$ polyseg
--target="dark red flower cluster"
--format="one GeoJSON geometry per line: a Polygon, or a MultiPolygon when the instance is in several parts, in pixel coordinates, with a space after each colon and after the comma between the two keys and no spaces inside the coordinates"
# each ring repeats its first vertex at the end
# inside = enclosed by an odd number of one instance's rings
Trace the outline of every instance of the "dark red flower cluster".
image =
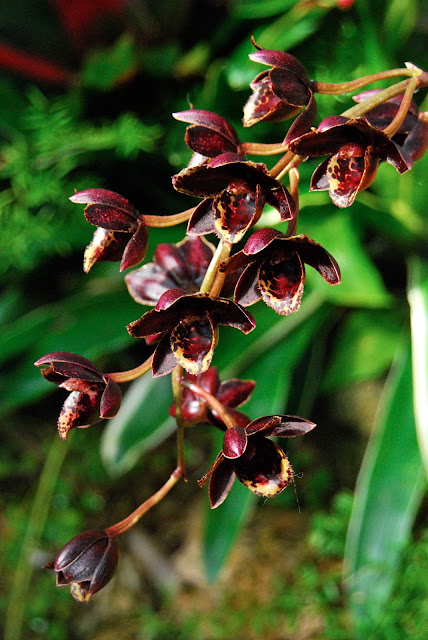
{"type": "MultiPolygon", "coordinates": [[[[223,446],[201,484],[209,480],[209,496],[212,509],[222,504],[236,478],[253,493],[264,498],[276,496],[293,481],[293,471],[285,452],[270,438],[299,436],[309,433],[316,424],[299,416],[271,415],[252,419],[238,409],[250,398],[256,382],[234,378],[221,382],[216,368],[211,365],[219,339],[219,327],[226,325],[249,335],[257,324],[246,308],[262,300],[282,317],[297,311],[301,305],[307,265],[315,269],[329,286],[341,283],[340,267],[333,256],[317,241],[297,232],[299,211],[299,164],[308,158],[327,156],[312,174],[311,190],[328,190],[334,204],[342,208],[351,206],[359,192],[371,186],[380,163],[386,161],[400,173],[407,172],[428,147],[428,118],[411,99],[415,88],[428,85],[428,75],[409,65],[403,74],[412,78],[389,91],[366,91],[354,97],[356,105],[341,115],[331,115],[314,128],[316,113],[315,93],[348,93],[353,82],[337,86],[310,80],[304,65],[289,53],[262,49],[253,42],[256,49],[249,58],[268,67],[251,82],[252,93],[244,108],[243,126],[250,127],[262,121],[279,122],[294,119],[280,142],[273,144],[241,142],[234,127],[219,114],[194,108],[172,114],[176,120],[186,123],[185,142],[193,153],[188,165],[171,178],[176,191],[201,199],[193,208],[170,216],[143,215],[122,195],[103,189],[88,189],[72,195],[72,202],[85,204],[85,218],[97,228],[83,260],[85,273],[100,261],[120,261],[120,270],[138,265],[146,256],[149,226],[165,227],[187,222],[187,236],[175,244],[158,244],[152,261],[125,275],[129,293],[137,303],[154,307],[126,326],[131,337],[144,338],[152,350],[149,359],[128,372],[102,373],[90,360],[71,353],[53,352],[36,361],[44,377],[69,392],[58,421],[59,434],[64,440],[72,428],[85,427],[118,413],[122,395],[117,383],[130,381],[151,370],[154,378],[172,373],[174,397],[169,413],[177,418],[178,463],[166,484],[125,519],[103,531],[88,531],[72,539],[50,565],[57,573],[57,585],[70,584],[73,597],[85,602],[111,579],[119,557],[114,539],[132,526],[184,475],[184,427],[205,424],[223,430],[223,446]],[[247,155],[271,155],[280,152],[281,158],[273,167],[248,159],[247,155]],[[268,226],[265,210],[269,206],[278,212],[274,228],[268,226]],[[202,237],[211,234],[216,246],[202,237]],[[289,189],[281,182],[288,173],[289,189]]],[[[357,80],[354,90],[372,81],[365,78],[357,80]]],[[[394,71],[383,78],[398,74],[394,71]]]]}

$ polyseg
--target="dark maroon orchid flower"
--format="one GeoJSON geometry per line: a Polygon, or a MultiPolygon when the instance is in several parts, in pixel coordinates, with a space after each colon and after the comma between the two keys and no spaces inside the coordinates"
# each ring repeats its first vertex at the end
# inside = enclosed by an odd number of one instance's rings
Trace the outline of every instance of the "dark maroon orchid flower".
{"type": "Polygon", "coordinates": [[[194,154],[188,166],[190,167],[197,166],[203,163],[207,160],[228,152],[240,154],[240,143],[234,127],[223,118],[215,113],[203,110],[195,109],[191,109],[185,111],[173,113],[173,117],[178,120],[192,125],[186,128],[185,141],[194,154]]]}
{"type": "Polygon", "coordinates": [[[183,289],[171,289],[161,296],[155,308],[127,326],[128,331],[132,337],[143,337],[161,333],[163,334],[153,355],[152,370],[154,377],[165,375],[171,372],[177,364],[181,364],[188,373],[198,375],[209,368],[213,355],[216,339],[216,325],[228,325],[237,328],[247,335],[255,326],[252,316],[239,305],[225,298],[212,298],[207,294],[197,293],[188,295],[183,289]]]}
{"type": "Polygon", "coordinates": [[[267,228],[256,231],[249,239],[243,249],[221,264],[220,270],[227,273],[245,267],[235,290],[235,301],[245,306],[253,304],[262,298],[267,305],[283,316],[299,310],[305,282],[305,263],[316,269],[327,283],[333,285],[340,283],[340,269],[335,259],[319,244],[304,235],[288,237],[276,229],[267,228]]]}
{"type": "Polygon", "coordinates": [[[143,260],[147,252],[148,236],[147,228],[143,218],[131,203],[117,193],[103,189],[89,189],[74,194],[70,199],[74,203],[88,204],[85,210],[85,218],[93,225],[97,227],[92,241],[85,250],[84,259],[84,270],[86,274],[95,263],[103,261],[121,261],[120,270],[135,266],[143,260]]]}
{"type": "Polygon", "coordinates": [[[245,105],[243,123],[246,128],[262,121],[280,121],[295,117],[303,107],[303,112],[298,116],[288,132],[284,142],[288,143],[295,138],[307,132],[313,123],[317,109],[310,80],[304,67],[293,55],[279,51],[261,49],[256,45],[259,50],[249,55],[251,60],[270,66],[270,70],[260,73],[250,85],[253,92],[245,105]]]}
{"type": "MultiPolygon", "coordinates": [[[[196,376],[188,374],[187,380],[197,385],[212,395],[223,405],[227,407],[228,413],[232,416],[239,426],[245,426],[250,421],[247,416],[236,409],[248,400],[255,386],[255,382],[251,380],[242,380],[234,378],[220,383],[217,368],[211,366],[208,370],[196,376]]],[[[203,422],[207,422],[224,429],[225,426],[218,413],[209,407],[206,401],[187,387],[183,387],[181,403],[181,410],[182,416],[186,423],[190,425],[203,422]]],[[[175,418],[175,404],[171,404],[169,412],[175,418]]]]}
{"type": "Polygon", "coordinates": [[[238,155],[233,153],[224,153],[207,164],[192,168],[187,168],[173,177],[173,187],[182,193],[205,198],[196,208],[189,220],[187,233],[191,235],[202,235],[215,232],[223,241],[235,243],[241,240],[249,228],[256,223],[262,212],[265,201],[278,210],[282,221],[291,219],[295,212],[295,202],[285,187],[270,175],[264,164],[245,161],[238,155]]]}
{"type": "Polygon", "coordinates": [[[70,392],[69,396],[64,403],[58,421],[58,429],[60,437],[65,440],[70,430],[74,428],[85,428],[99,421],[100,418],[105,419],[114,417],[120,408],[121,398],[121,391],[117,383],[99,371],[97,367],[89,360],[79,355],[65,352],[55,352],[43,356],[35,362],[35,366],[42,366],[41,374],[49,381],[70,392]]]}
{"type": "Polygon", "coordinates": [[[47,564],[44,568],[53,568],[57,573],[57,586],[64,586],[69,585],[71,594],[78,602],[88,602],[92,596],[106,585],[112,578],[117,566],[119,553],[116,541],[104,531],[98,530],[89,530],[76,536],[65,545],[54,560],[47,564]]]}
{"type": "MultiPolygon", "coordinates": [[[[392,140],[399,145],[406,155],[406,160],[410,157],[411,161],[414,162],[421,158],[428,146],[428,112],[421,112],[414,101],[412,101],[406,116],[397,133],[393,136],[392,140]]],[[[394,97],[382,104],[367,112],[364,117],[371,125],[379,129],[384,129],[390,124],[396,115],[400,106],[404,96],[402,94],[394,97]]],[[[353,97],[354,101],[361,102],[366,99],[377,94],[381,89],[374,89],[359,94],[353,97]]]]}
{"type": "Polygon", "coordinates": [[[369,187],[374,180],[379,162],[385,160],[396,168],[399,173],[404,173],[413,165],[410,155],[389,138],[382,130],[375,127],[365,118],[357,118],[349,119],[344,116],[334,116],[326,119],[319,125],[318,129],[310,132],[291,142],[289,147],[293,152],[302,156],[316,156],[329,155],[329,157],[318,166],[311,179],[311,190],[328,190],[334,204],[342,208],[350,206],[359,192],[369,187]]]}
{"type": "Polygon", "coordinates": [[[285,452],[275,443],[267,438],[272,437],[294,437],[306,434],[317,425],[298,416],[274,415],[259,418],[249,423],[244,427],[238,426],[225,430],[222,450],[218,455],[210,470],[199,482],[202,487],[210,477],[209,492],[211,508],[216,508],[224,501],[233,484],[235,477],[256,495],[266,498],[275,497],[293,481],[293,472],[285,452]]]}
{"type": "Polygon", "coordinates": [[[155,305],[163,293],[172,288],[180,288],[191,294],[199,291],[208,267],[214,254],[215,247],[203,238],[186,236],[182,241],[176,244],[161,244],[157,246],[154,256],[154,262],[146,264],[140,268],[131,272],[124,277],[130,294],[139,304],[150,305],[155,305]]]}

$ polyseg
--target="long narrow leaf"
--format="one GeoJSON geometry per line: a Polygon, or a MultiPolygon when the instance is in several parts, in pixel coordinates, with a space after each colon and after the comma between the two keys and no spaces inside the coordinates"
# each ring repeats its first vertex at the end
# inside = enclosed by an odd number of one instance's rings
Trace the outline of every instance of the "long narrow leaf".
{"type": "Polygon", "coordinates": [[[418,441],[427,476],[428,476],[428,263],[416,257],[410,262],[410,283],[408,295],[411,312],[412,351],[414,408],[418,441]]]}
{"type": "Polygon", "coordinates": [[[373,431],[358,479],[348,533],[345,555],[344,575],[346,589],[359,638],[366,639],[369,631],[377,621],[391,592],[401,551],[408,540],[425,486],[423,468],[416,436],[412,397],[412,374],[410,346],[407,341],[399,347],[390,376],[388,377],[373,431]]]}

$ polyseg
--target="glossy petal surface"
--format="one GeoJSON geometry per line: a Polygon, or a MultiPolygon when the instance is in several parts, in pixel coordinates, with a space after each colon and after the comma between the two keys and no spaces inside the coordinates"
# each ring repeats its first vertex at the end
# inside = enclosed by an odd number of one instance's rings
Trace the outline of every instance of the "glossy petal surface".
{"type": "Polygon", "coordinates": [[[266,261],[260,265],[258,277],[258,284],[262,298],[266,304],[276,311],[279,315],[287,315],[299,309],[303,293],[305,278],[305,273],[304,268],[297,254],[291,258],[274,263],[266,261]]]}
{"type": "Polygon", "coordinates": [[[287,457],[280,447],[273,442],[260,436],[254,436],[249,443],[245,455],[234,461],[234,468],[238,480],[254,493],[259,496],[266,498],[270,498],[276,496],[292,482],[293,478],[293,472],[287,457]]]}

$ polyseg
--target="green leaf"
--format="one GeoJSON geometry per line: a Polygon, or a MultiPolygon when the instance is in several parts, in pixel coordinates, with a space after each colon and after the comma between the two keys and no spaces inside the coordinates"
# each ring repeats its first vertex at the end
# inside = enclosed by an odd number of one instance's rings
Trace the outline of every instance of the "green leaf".
{"type": "MultiPolygon", "coordinates": [[[[325,307],[320,309],[321,299],[314,293],[311,299],[306,299],[305,305],[300,312],[293,317],[282,318],[268,331],[264,332],[262,337],[248,346],[245,356],[236,362],[232,370],[222,375],[222,379],[226,379],[230,376],[239,376],[245,379],[254,379],[257,384],[250,400],[243,406],[243,411],[254,417],[285,412],[294,369],[307,349],[310,341],[319,330],[329,310],[325,307]],[[274,371],[275,376],[268,374],[274,371]]],[[[206,515],[203,554],[205,569],[209,582],[215,580],[225,561],[241,528],[246,522],[256,501],[256,496],[236,480],[224,504],[214,510],[209,510],[206,515]]],[[[221,449],[223,433],[216,434],[215,443],[216,451],[221,449]]],[[[271,318],[273,313],[269,308],[271,318]]]]}
{"type": "Polygon", "coordinates": [[[366,639],[369,631],[379,617],[392,589],[401,551],[409,539],[412,527],[425,487],[423,467],[416,437],[412,397],[412,376],[410,346],[407,340],[400,344],[391,373],[387,380],[373,431],[358,478],[346,544],[344,572],[346,590],[359,638],[366,639]]]}
{"type": "Polygon", "coordinates": [[[110,473],[117,475],[129,470],[133,467],[142,454],[154,448],[176,430],[175,420],[168,416],[168,408],[172,401],[171,381],[169,376],[153,379],[150,372],[132,383],[124,396],[120,410],[116,417],[108,421],[101,440],[101,455],[105,466],[110,473]]]}
{"type": "Polygon", "coordinates": [[[362,245],[359,228],[347,210],[339,211],[328,209],[324,207],[307,207],[302,213],[299,231],[307,234],[314,240],[322,244],[326,250],[332,254],[339,264],[342,278],[341,285],[328,286],[313,269],[307,268],[307,281],[328,300],[337,304],[349,306],[384,307],[390,303],[390,297],[386,290],[379,272],[362,245]]]}
{"type": "Polygon", "coordinates": [[[328,364],[323,381],[323,390],[335,389],[378,377],[388,369],[392,362],[402,324],[397,316],[397,312],[369,310],[356,310],[348,316],[341,327],[332,348],[328,364]]]}
{"type": "Polygon", "coordinates": [[[232,7],[233,14],[236,18],[243,19],[257,19],[281,14],[292,7],[295,3],[295,0],[237,0],[232,7]]]}
{"type": "Polygon", "coordinates": [[[82,72],[82,80],[85,86],[101,90],[106,91],[117,85],[125,78],[135,72],[138,66],[138,49],[131,35],[125,33],[117,40],[111,48],[92,52],[86,59],[82,72]]]}
{"type": "Polygon", "coordinates": [[[413,390],[417,434],[422,457],[428,477],[428,262],[415,256],[410,262],[410,282],[408,296],[411,314],[412,356],[414,385],[413,390]]]}
{"type": "Polygon", "coordinates": [[[397,51],[404,43],[414,29],[418,15],[418,4],[417,0],[408,0],[404,3],[400,0],[392,0],[387,6],[385,14],[384,24],[386,45],[392,51],[397,51]]]}

